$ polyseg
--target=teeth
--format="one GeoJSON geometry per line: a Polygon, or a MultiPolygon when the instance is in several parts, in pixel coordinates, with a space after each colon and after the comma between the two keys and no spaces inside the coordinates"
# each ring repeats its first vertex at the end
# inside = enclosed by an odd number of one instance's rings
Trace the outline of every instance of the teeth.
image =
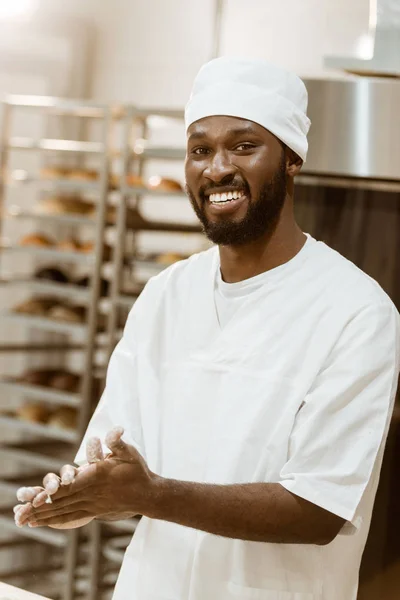
{"type": "Polygon", "coordinates": [[[219,194],[211,194],[209,197],[210,202],[213,203],[221,203],[225,202],[239,199],[243,196],[243,192],[235,191],[231,192],[219,194]]]}

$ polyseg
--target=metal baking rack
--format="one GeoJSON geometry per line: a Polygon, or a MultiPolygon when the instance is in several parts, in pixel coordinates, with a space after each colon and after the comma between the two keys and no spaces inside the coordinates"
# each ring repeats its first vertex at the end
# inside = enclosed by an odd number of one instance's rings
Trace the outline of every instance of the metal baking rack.
{"type": "MultiPolygon", "coordinates": [[[[72,461],[92,412],[92,397],[95,355],[98,347],[98,311],[101,271],[103,264],[103,246],[109,185],[110,132],[116,115],[111,107],[87,102],[35,96],[8,96],[3,103],[0,148],[0,197],[1,235],[0,258],[3,262],[5,255],[18,256],[25,252],[30,259],[50,260],[58,264],[85,264],[91,273],[88,288],[25,277],[2,277],[0,291],[9,290],[19,287],[39,295],[49,295],[86,304],[86,317],[83,323],[72,323],[16,312],[11,309],[2,310],[2,322],[12,322],[37,331],[62,334],[64,342],[60,346],[80,353],[82,363],[80,390],[75,393],[64,392],[41,386],[31,385],[11,377],[2,378],[0,388],[5,398],[15,393],[33,401],[41,401],[55,409],[60,406],[72,407],[77,410],[78,422],[76,429],[69,429],[23,420],[14,414],[0,413],[0,426],[18,438],[19,442],[1,442],[0,451],[1,460],[11,461],[16,472],[23,466],[30,465],[37,484],[46,472],[58,470],[64,463],[72,461]],[[56,248],[45,248],[30,246],[19,246],[4,239],[4,224],[7,219],[14,219],[16,223],[28,221],[55,224],[62,227],[92,227],[95,248],[92,253],[65,252],[56,248]],[[40,214],[32,208],[27,209],[14,204],[7,209],[6,198],[9,191],[19,187],[23,190],[27,184],[34,185],[39,190],[66,191],[88,193],[95,199],[95,217],[66,214],[40,214]],[[14,135],[14,120],[21,110],[45,118],[56,114],[58,119],[78,117],[78,129],[82,130],[80,119],[96,119],[101,129],[101,141],[52,139],[47,136],[38,138],[18,137],[14,135]],[[80,164],[89,154],[96,159],[98,177],[96,181],[89,181],[65,178],[44,180],[35,174],[13,169],[14,151],[36,153],[60,160],[65,155],[76,157],[80,164]],[[79,345],[73,342],[76,336],[80,341],[79,345]]],[[[0,526],[12,534],[10,549],[18,539],[34,540],[43,544],[43,553],[47,547],[56,547],[61,553],[58,574],[61,578],[57,587],[57,597],[61,600],[71,600],[77,596],[76,574],[79,568],[80,541],[83,535],[88,543],[91,534],[74,530],[63,532],[50,529],[18,529],[14,523],[11,507],[16,503],[15,492],[20,485],[27,485],[26,478],[10,481],[3,477],[0,482],[0,495],[9,499],[9,505],[0,511],[0,526]]],[[[41,349],[44,357],[57,346],[53,344],[33,344],[17,345],[2,339],[0,348],[1,352],[17,351],[31,355],[31,349],[41,349]]],[[[26,574],[26,567],[11,570],[14,578],[26,574]]],[[[46,565],[40,570],[45,575],[46,565]]],[[[54,574],[49,565],[49,574],[54,574]]]]}

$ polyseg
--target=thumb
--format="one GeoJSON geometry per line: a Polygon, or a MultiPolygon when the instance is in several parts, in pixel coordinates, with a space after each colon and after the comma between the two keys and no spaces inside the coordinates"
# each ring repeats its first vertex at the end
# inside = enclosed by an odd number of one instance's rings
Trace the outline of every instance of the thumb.
{"type": "Polygon", "coordinates": [[[106,436],[105,441],[106,445],[115,456],[122,457],[129,455],[129,449],[127,444],[122,440],[122,436],[125,430],[121,427],[114,427],[106,436]]]}

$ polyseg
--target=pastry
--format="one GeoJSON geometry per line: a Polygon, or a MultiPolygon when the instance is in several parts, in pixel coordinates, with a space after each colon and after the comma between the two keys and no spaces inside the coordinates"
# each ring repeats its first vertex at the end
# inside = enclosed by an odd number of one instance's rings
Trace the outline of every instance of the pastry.
{"type": "Polygon", "coordinates": [[[72,429],[76,428],[77,424],[77,412],[74,408],[70,407],[65,407],[63,406],[54,411],[50,417],[47,422],[48,426],[57,427],[64,429],[72,429]]]}
{"type": "Polygon", "coordinates": [[[68,178],[71,179],[81,181],[94,181],[99,178],[99,174],[97,170],[91,169],[71,169],[68,174],[68,178]]]}
{"type": "Polygon", "coordinates": [[[44,386],[44,387],[48,386],[51,379],[55,376],[58,371],[55,369],[34,369],[25,371],[19,379],[20,383],[26,383],[32,385],[44,386]]]}
{"type": "Polygon", "coordinates": [[[59,269],[54,267],[46,267],[48,268],[43,268],[36,271],[34,275],[35,278],[45,280],[62,283],[69,283],[69,279],[65,273],[59,269]]]}
{"type": "Polygon", "coordinates": [[[72,238],[61,241],[62,242],[58,242],[57,249],[68,252],[75,252],[81,250],[81,246],[80,243],[76,240],[72,238]]]}
{"type": "Polygon", "coordinates": [[[155,258],[155,262],[165,265],[170,265],[174,263],[184,259],[185,258],[184,256],[177,253],[173,253],[171,252],[169,253],[164,253],[159,255],[155,258]]]}
{"type": "Polygon", "coordinates": [[[85,307],[74,307],[66,306],[58,304],[59,305],[54,306],[47,312],[46,317],[60,321],[74,323],[82,323],[85,318],[85,307]]]}
{"type": "Polygon", "coordinates": [[[23,246],[32,246],[47,247],[51,247],[55,245],[52,239],[46,235],[40,234],[29,234],[20,239],[19,245],[23,246]]]}
{"type": "Polygon", "coordinates": [[[128,186],[137,187],[145,187],[146,185],[142,177],[138,175],[130,174],[128,174],[126,178],[126,182],[128,186]]]}
{"type": "Polygon", "coordinates": [[[177,181],[172,179],[167,178],[163,178],[159,176],[152,176],[148,181],[148,188],[154,191],[177,192],[181,192],[182,188],[181,184],[177,181]]]}
{"type": "Polygon", "coordinates": [[[79,198],[69,197],[50,197],[40,200],[34,211],[40,214],[67,214],[88,215],[93,209],[93,204],[85,201],[79,198]]]}
{"type": "Polygon", "coordinates": [[[53,374],[48,383],[49,387],[62,391],[74,393],[78,391],[80,382],[80,377],[73,373],[60,371],[60,372],[53,374]]]}
{"type": "Polygon", "coordinates": [[[53,167],[47,166],[49,167],[45,167],[40,170],[40,174],[41,178],[46,179],[61,179],[66,177],[68,172],[68,168],[58,167],[53,167]]]}
{"type": "Polygon", "coordinates": [[[50,413],[49,409],[45,406],[39,403],[27,403],[17,408],[16,412],[17,416],[21,419],[32,422],[39,423],[46,423],[49,417],[50,413]]]}
{"type": "Polygon", "coordinates": [[[56,302],[54,299],[44,298],[38,298],[34,299],[31,299],[22,303],[18,305],[13,308],[14,312],[33,315],[40,316],[45,316],[50,309],[55,306],[56,302]]]}

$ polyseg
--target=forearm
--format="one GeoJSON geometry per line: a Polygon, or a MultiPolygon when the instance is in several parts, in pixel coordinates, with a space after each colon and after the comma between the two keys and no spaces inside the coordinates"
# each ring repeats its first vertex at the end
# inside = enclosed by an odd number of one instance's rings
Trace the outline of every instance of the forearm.
{"type": "Polygon", "coordinates": [[[290,493],[278,483],[261,483],[230,485],[220,485],[202,484],[157,478],[157,490],[146,514],[152,518],[172,522],[220,536],[257,542],[323,544],[329,543],[335,536],[342,521],[336,516],[290,493]]]}

